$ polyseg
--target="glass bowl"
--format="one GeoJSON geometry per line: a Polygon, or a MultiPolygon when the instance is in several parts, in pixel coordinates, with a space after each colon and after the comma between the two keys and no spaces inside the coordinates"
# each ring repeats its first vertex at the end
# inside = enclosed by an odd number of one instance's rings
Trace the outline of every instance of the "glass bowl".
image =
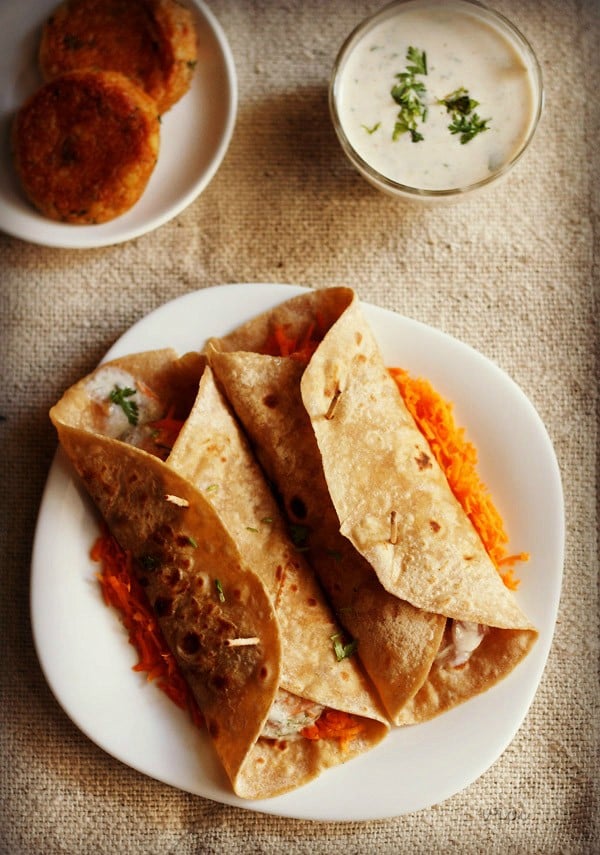
{"type": "Polygon", "coordinates": [[[495,183],[513,168],[532,142],[543,108],[543,86],[541,70],[531,44],[507,18],[474,0],[396,0],[361,22],[344,41],[335,60],[329,91],[329,107],[335,131],[345,155],[361,175],[377,188],[399,198],[423,202],[450,201],[495,183]]]}

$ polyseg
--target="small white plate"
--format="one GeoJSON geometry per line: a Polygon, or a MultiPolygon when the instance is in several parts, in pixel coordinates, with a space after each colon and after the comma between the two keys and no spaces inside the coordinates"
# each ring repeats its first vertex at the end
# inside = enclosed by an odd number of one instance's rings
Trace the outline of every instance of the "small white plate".
{"type": "MultiPolygon", "coordinates": [[[[504,518],[513,551],[530,551],[532,560],[520,567],[519,602],[541,633],[530,655],[497,687],[426,724],[395,730],[375,749],[343,766],[328,770],[314,782],[290,794],[259,802],[246,802],[233,795],[205,734],[193,727],[184,713],[132,668],[137,659],[115,612],[104,606],[89,550],[98,531],[96,514],[60,451],[52,466],[40,510],[33,552],[31,606],[34,639],[42,668],[56,698],[77,726],[105,751],[143,773],[178,788],[220,802],[283,816],[324,820],[357,820],[383,818],[418,810],[448,798],[478,778],[504,751],[523,721],[539,684],[552,640],[561,589],[564,541],[563,500],[559,470],[549,437],[533,406],[510,378],[486,357],[438,330],[366,303],[364,311],[380,342],[387,364],[400,366],[431,381],[436,389],[455,404],[455,418],[479,449],[479,470],[504,518]]],[[[107,358],[171,345],[181,352],[201,348],[207,336],[224,334],[238,324],[303,290],[295,286],[272,284],[236,284],[192,292],[162,306],[129,329],[107,354],[107,358]]]]}
{"type": "Polygon", "coordinates": [[[60,0],[39,0],[25,5],[22,0],[1,0],[0,5],[0,229],[13,236],[42,245],[66,248],[88,248],[117,244],[140,236],[159,227],[177,215],[204,190],[220,166],[232,136],[237,108],[237,81],[233,57],[221,26],[202,0],[189,0],[197,28],[199,47],[198,62],[190,90],[162,117],[160,147],[158,162],[142,197],[128,212],[107,223],[89,226],[64,224],[47,219],[35,210],[24,196],[13,168],[10,146],[10,129],[15,113],[24,102],[42,83],[37,64],[37,53],[43,24],[60,0]]]}

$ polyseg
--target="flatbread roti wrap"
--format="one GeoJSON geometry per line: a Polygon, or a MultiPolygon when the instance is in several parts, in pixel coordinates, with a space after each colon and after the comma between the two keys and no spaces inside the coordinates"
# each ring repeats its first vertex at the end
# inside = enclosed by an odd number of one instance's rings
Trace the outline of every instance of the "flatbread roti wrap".
{"type": "MultiPolygon", "coordinates": [[[[50,414],[64,448],[117,541],[133,555],[136,574],[144,586],[163,633],[205,717],[210,735],[236,793],[243,798],[268,798],[304,784],[325,770],[373,747],[389,730],[369,693],[365,679],[347,662],[337,671],[338,695],[345,681],[355,693],[345,700],[348,713],[340,726],[340,706],[333,708],[326,690],[321,704],[310,695],[297,693],[298,684],[281,678],[289,668],[282,653],[282,634],[289,635],[292,615],[283,613],[288,622],[281,625],[281,615],[264,583],[264,567],[258,574],[240,550],[206,495],[160,456],[168,457],[177,434],[173,426],[186,420],[205,362],[199,355],[189,354],[179,360],[173,350],[165,350],[121,358],[105,364],[68,390],[50,414]],[[322,721],[339,730],[332,736],[316,726],[322,721]],[[302,731],[312,728],[308,739],[302,731]]],[[[324,675],[304,673],[304,682],[318,682],[324,675]]],[[[329,639],[329,660],[337,665],[329,639]]],[[[302,669],[298,655],[294,667],[302,669]]]]}
{"type": "Polygon", "coordinates": [[[424,683],[440,645],[446,621],[443,617],[421,611],[385,591],[368,563],[339,532],[339,523],[328,492],[313,431],[300,399],[300,381],[304,367],[300,361],[244,351],[225,352],[215,349],[228,343],[227,338],[208,348],[209,359],[269,478],[274,484],[292,524],[296,529],[309,564],[314,568],[348,637],[357,643],[356,653],[377,690],[390,720],[396,722],[401,711],[424,683]]]}
{"type": "MultiPolygon", "coordinates": [[[[280,688],[289,694],[312,702],[316,705],[384,723],[386,719],[374,692],[355,657],[336,658],[334,640],[341,637],[342,631],[327,602],[312,569],[290,539],[280,510],[239,426],[216,385],[212,371],[207,366],[201,380],[196,401],[180,432],[167,461],[168,465],[184,476],[207,496],[248,564],[260,577],[274,604],[282,636],[282,672],[280,688]]],[[[387,726],[370,726],[373,736],[386,734],[387,726]]],[[[290,726],[278,725],[286,737],[290,726]]],[[[278,727],[274,719],[270,724],[276,731],[278,727]]]]}
{"type": "Polygon", "coordinates": [[[287,770],[277,770],[281,759],[275,754],[275,768],[267,762],[259,737],[279,685],[281,663],[279,630],[270,599],[259,579],[243,565],[233,542],[223,529],[209,503],[183,479],[156,457],[107,437],[93,435],[60,422],[56,413],[55,421],[63,447],[110,530],[123,549],[131,553],[136,576],[144,587],[165,639],[175,657],[203,713],[208,732],[235,791],[241,796],[257,797],[288,788],[287,770]],[[220,602],[215,587],[217,578],[226,594],[225,603],[220,602]],[[254,644],[229,646],[238,639],[256,639],[254,644]],[[259,778],[256,773],[258,763],[265,767],[259,778]]]}
{"type": "MultiPolygon", "coordinates": [[[[363,579],[375,577],[387,595],[405,606],[404,620],[418,627],[437,620],[433,651],[422,641],[419,669],[412,682],[415,687],[393,711],[384,697],[386,677],[358,639],[365,667],[378,688],[394,723],[406,724],[430,718],[490,687],[514,668],[534,643],[537,633],[501,579],[472,524],[451,491],[444,474],[405,405],[351,289],[333,288],[297,296],[210,344],[207,353],[212,366],[292,514],[293,495],[286,484],[296,484],[304,476],[321,508],[325,505],[324,492],[335,515],[336,530],[364,561],[359,570],[363,579]],[[271,356],[273,340],[281,339],[291,352],[288,356],[271,356]],[[302,434],[302,448],[285,469],[302,434]],[[319,493],[311,489],[320,480],[319,493]]],[[[316,548],[308,551],[342,622],[344,605],[335,588],[356,589],[355,563],[338,564],[336,571],[322,573],[316,548]]],[[[315,521],[310,499],[306,504],[307,522],[323,530],[324,513],[315,521]]],[[[379,609],[386,598],[379,592],[379,609]]],[[[334,526],[328,511],[329,529],[334,526]]]]}

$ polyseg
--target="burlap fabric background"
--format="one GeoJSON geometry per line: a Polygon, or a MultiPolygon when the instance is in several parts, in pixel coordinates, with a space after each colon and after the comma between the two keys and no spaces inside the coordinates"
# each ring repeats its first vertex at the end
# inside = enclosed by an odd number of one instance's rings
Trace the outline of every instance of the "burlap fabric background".
{"type": "Polygon", "coordinates": [[[599,8],[596,0],[496,0],[495,5],[522,27],[537,49],[546,80],[546,111],[533,146],[507,183],[490,194],[448,209],[406,209],[370,188],[345,163],[329,123],[325,87],[338,44],[362,15],[377,8],[378,2],[297,0],[286,2],[214,0],[209,4],[227,32],[238,69],[240,103],[235,135],[222,167],[204,194],[175,220],[155,232],[125,245],[86,251],[52,250],[0,235],[1,291],[1,435],[5,461],[2,469],[1,662],[2,768],[0,774],[0,851],[11,855],[69,853],[291,853],[335,852],[590,853],[600,851],[598,784],[598,570],[596,524],[598,241],[598,176],[599,8]],[[515,379],[536,406],[553,440],[564,479],[568,533],[563,594],[555,639],[545,674],[530,712],[511,746],[481,779],[441,805],[415,814],[385,821],[321,824],[276,818],[223,806],[171,789],[119,764],[84,737],[60,709],[42,677],[32,645],[28,603],[31,542],[41,493],[56,444],[46,411],[65,388],[93,367],[116,338],[151,309],[187,291],[221,283],[271,281],[316,286],[351,284],[362,298],[446,330],[490,356],[515,379]]]}

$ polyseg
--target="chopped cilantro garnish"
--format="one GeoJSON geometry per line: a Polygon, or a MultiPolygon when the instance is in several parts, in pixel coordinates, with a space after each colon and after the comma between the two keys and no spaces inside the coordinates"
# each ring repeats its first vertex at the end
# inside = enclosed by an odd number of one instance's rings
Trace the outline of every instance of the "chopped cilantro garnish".
{"type": "Polygon", "coordinates": [[[452,121],[448,128],[453,135],[460,134],[460,144],[466,144],[478,134],[489,129],[488,124],[492,119],[481,119],[475,110],[479,102],[471,98],[467,90],[463,86],[438,101],[444,105],[452,117],[452,121]]]}
{"type": "MultiPolygon", "coordinates": [[[[428,110],[425,99],[427,92],[424,84],[416,75],[428,75],[426,52],[412,46],[407,49],[406,59],[408,63],[404,72],[396,74],[397,83],[391,89],[391,96],[400,108],[396,118],[391,140],[396,141],[403,135],[408,133],[413,143],[421,141],[425,138],[417,126],[426,122],[428,110]]],[[[478,134],[488,130],[489,118],[482,120],[475,110],[479,103],[470,97],[469,93],[463,86],[441,99],[437,99],[437,103],[445,106],[447,111],[452,117],[452,121],[448,128],[452,134],[460,134],[461,145],[467,143],[478,134]]],[[[363,125],[370,134],[372,130],[363,125]]]]}
{"type": "Polygon", "coordinates": [[[407,50],[406,59],[410,62],[405,71],[397,74],[396,78],[399,82],[391,88],[391,95],[393,99],[400,107],[394,127],[392,138],[395,142],[403,134],[410,133],[412,142],[417,142],[424,139],[423,135],[417,130],[417,122],[426,122],[427,114],[427,109],[424,99],[426,88],[422,81],[416,80],[415,75],[427,75],[427,61],[425,52],[411,46],[407,50]]]}
{"type": "Polygon", "coordinates": [[[466,144],[478,134],[489,129],[488,125],[489,119],[481,119],[476,112],[469,116],[455,116],[452,123],[448,127],[452,134],[460,134],[460,140],[461,144],[466,144]]]}
{"type": "Polygon", "coordinates": [[[129,423],[133,425],[138,425],[139,410],[137,404],[134,400],[129,400],[132,396],[136,394],[136,390],[128,387],[123,388],[117,385],[114,388],[110,393],[109,398],[111,402],[121,407],[129,423]]]}
{"type": "Polygon", "coordinates": [[[216,588],[219,601],[223,603],[225,602],[225,597],[222,585],[219,579],[215,579],[215,586],[216,588]]]}
{"type": "Polygon", "coordinates": [[[338,633],[330,637],[332,639],[334,652],[337,660],[340,661],[351,656],[356,652],[358,645],[358,640],[355,639],[346,644],[342,643],[342,634],[338,633]]]}
{"type": "Polygon", "coordinates": [[[364,124],[362,126],[365,131],[370,135],[371,135],[377,131],[380,127],[382,122],[378,122],[371,127],[370,127],[364,124]]]}
{"type": "Polygon", "coordinates": [[[428,75],[427,64],[427,58],[425,52],[411,46],[408,49],[406,57],[408,61],[413,63],[413,65],[409,65],[407,69],[410,73],[415,74],[428,75]]]}
{"type": "Polygon", "coordinates": [[[449,113],[458,113],[463,115],[467,115],[473,111],[480,104],[470,97],[468,92],[463,86],[438,101],[444,105],[449,113]]]}

